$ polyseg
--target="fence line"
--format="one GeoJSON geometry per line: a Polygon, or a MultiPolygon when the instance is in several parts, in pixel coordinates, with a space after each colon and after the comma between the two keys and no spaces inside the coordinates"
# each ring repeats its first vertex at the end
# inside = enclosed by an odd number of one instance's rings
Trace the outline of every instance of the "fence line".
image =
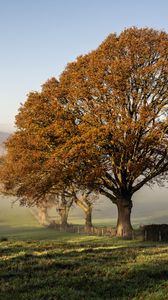
{"type": "Polygon", "coordinates": [[[100,236],[115,236],[115,229],[111,227],[99,227],[93,226],[89,228],[85,226],[79,225],[74,225],[62,226],[53,222],[47,227],[52,228],[58,230],[56,231],[65,232],[73,233],[84,234],[100,236]]]}
{"type": "MultiPolygon", "coordinates": [[[[93,226],[89,228],[85,226],[81,225],[76,225],[70,224],[66,226],[62,226],[58,224],[53,221],[48,227],[51,228],[58,230],[56,231],[64,232],[75,233],[87,235],[100,236],[107,236],[112,237],[116,235],[116,229],[106,226],[99,227],[93,226]]],[[[141,234],[143,237],[144,241],[151,241],[168,242],[168,224],[151,224],[153,225],[149,225],[141,226],[140,229],[141,234]]],[[[138,232],[137,234],[134,230],[132,233],[132,239],[136,239],[138,232]]]]}
{"type": "Polygon", "coordinates": [[[152,224],[148,225],[145,225],[141,227],[142,232],[144,240],[145,241],[153,241],[164,242],[168,242],[168,224],[152,224]]]}

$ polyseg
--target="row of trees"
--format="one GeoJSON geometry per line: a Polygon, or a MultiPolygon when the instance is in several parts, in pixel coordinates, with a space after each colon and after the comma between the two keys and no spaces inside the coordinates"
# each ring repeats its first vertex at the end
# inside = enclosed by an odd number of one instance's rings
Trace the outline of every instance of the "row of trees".
{"type": "Polygon", "coordinates": [[[46,226],[55,226],[55,220],[51,221],[50,217],[48,213],[49,209],[54,208],[55,208],[57,213],[59,217],[59,224],[65,229],[68,225],[69,227],[68,220],[69,212],[72,206],[74,207],[74,205],[78,207],[83,211],[85,218],[85,227],[88,231],[91,229],[92,225],[92,211],[93,205],[96,199],[96,195],[91,195],[88,193],[80,193],[80,195],[74,194],[76,195],[69,195],[63,194],[59,196],[52,195],[48,195],[45,199],[38,202],[34,208],[34,205],[31,211],[32,213],[41,225],[46,226]]]}
{"type": "Polygon", "coordinates": [[[146,28],[144,29],[130,28],[123,31],[120,35],[112,34],[95,50],[86,55],[78,57],[73,63],[68,64],[58,81],[53,77],[43,85],[41,92],[31,92],[16,117],[16,131],[6,143],[7,153],[1,168],[1,179],[7,191],[14,191],[22,204],[37,205],[52,195],[58,199],[63,199],[77,201],[78,195],[102,194],[109,198],[118,208],[118,217],[116,231],[117,236],[130,236],[132,232],[131,219],[132,195],[146,184],[167,178],[168,166],[168,37],[167,33],[146,28]]]}

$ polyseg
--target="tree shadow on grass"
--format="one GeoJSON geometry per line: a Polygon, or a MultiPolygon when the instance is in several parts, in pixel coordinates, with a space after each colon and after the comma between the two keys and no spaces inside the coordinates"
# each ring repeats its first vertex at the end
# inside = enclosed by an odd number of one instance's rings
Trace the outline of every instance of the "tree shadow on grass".
{"type": "MultiPolygon", "coordinates": [[[[9,282],[7,286],[4,290],[5,300],[11,292],[17,295],[17,299],[32,299],[32,294],[37,300],[48,299],[96,299],[113,299],[117,300],[126,299],[132,299],[136,296],[140,295],[145,292],[150,292],[155,290],[164,285],[168,279],[168,267],[163,260],[157,258],[157,264],[154,262],[136,262],[138,255],[141,255],[142,249],[135,248],[131,249],[127,248],[123,249],[99,249],[95,251],[91,249],[79,252],[73,249],[67,253],[58,253],[51,248],[47,253],[43,253],[39,256],[35,254],[27,253],[20,257],[15,257],[6,262],[2,274],[3,283],[9,282]],[[27,289],[31,291],[30,295],[26,294],[27,289]]],[[[161,248],[160,253],[166,253],[161,248]]]]}

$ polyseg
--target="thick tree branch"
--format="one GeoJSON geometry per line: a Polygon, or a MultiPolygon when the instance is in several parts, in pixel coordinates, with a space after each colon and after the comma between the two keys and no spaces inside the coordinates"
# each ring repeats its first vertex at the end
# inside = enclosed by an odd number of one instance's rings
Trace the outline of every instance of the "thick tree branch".
{"type": "Polygon", "coordinates": [[[116,203],[117,202],[117,198],[108,192],[106,191],[102,188],[99,189],[99,190],[101,194],[105,196],[110,199],[113,203],[116,203]]]}

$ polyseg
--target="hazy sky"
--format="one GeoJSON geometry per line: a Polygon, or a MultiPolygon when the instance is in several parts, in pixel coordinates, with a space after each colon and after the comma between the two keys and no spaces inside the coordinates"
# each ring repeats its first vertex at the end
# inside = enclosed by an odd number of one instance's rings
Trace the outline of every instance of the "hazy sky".
{"type": "Polygon", "coordinates": [[[63,70],[67,63],[75,59],[78,55],[87,53],[89,51],[96,48],[109,33],[114,32],[120,33],[124,28],[132,26],[144,27],[147,26],[168,31],[168,0],[65,0],[0,0],[0,40],[1,44],[0,51],[0,124],[10,124],[14,123],[14,117],[21,103],[25,101],[27,92],[34,90],[39,90],[42,83],[52,76],[58,77],[63,70]]]}

